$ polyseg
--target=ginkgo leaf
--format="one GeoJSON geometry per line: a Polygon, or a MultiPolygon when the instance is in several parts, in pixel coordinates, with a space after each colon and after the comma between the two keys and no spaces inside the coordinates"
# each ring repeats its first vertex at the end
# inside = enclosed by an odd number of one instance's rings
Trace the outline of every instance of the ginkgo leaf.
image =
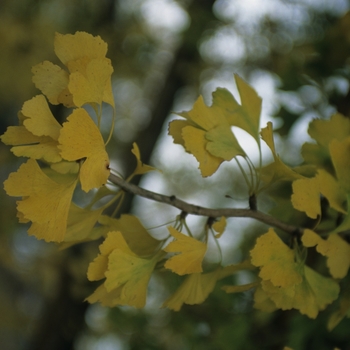
{"type": "Polygon", "coordinates": [[[176,291],[163,303],[162,307],[166,307],[170,309],[175,311],[179,311],[183,304],[187,304],[192,305],[203,303],[214,289],[216,284],[219,273],[219,269],[209,273],[194,273],[187,276],[184,281],[176,291]]]}
{"type": "Polygon", "coordinates": [[[50,164],[51,169],[52,169],[56,172],[62,174],[77,174],[79,171],[79,164],[76,162],[74,162],[62,161],[54,164],[50,164]]]}
{"type": "Polygon", "coordinates": [[[118,305],[118,301],[120,298],[122,287],[120,287],[112,291],[108,292],[104,284],[101,284],[89,297],[85,299],[85,300],[91,304],[98,302],[100,302],[102,306],[107,307],[113,307],[117,305],[118,305]]]}
{"type": "Polygon", "coordinates": [[[110,292],[118,288],[122,287],[120,297],[117,301],[118,304],[124,305],[128,305],[140,308],[144,306],[146,302],[147,286],[152,273],[156,264],[163,255],[161,251],[159,253],[148,259],[141,258],[132,252],[128,247],[121,233],[119,232],[114,232],[121,244],[109,254],[108,261],[108,270],[105,272],[106,280],[104,284],[108,292],[110,292]]]}
{"type": "Polygon", "coordinates": [[[43,95],[39,95],[24,103],[21,111],[18,115],[21,126],[10,126],[5,133],[1,136],[1,140],[6,144],[13,145],[11,151],[18,157],[23,156],[37,159],[41,159],[53,163],[61,161],[61,157],[59,153],[57,138],[62,127],[56,120],[49,109],[46,99],[43,95]]]}
{"type": "Polygon", "coordinates": [[[221,164],[225,160],[222,158],[216,157],[209,153],[206,148],[208,143],[205,137],[206,132],[197,128],[191,126],[187,126],[182,129],[182,135],[184,140],[185,148],[187,151],[194,155],[199,163],[199,168],[201,172],[202,176],[206,177],[211,175],[215,173],[221,164]]]}
{"type": "Polygon", "coordinates": [[[99,238],[92,234],[92,230],[102,213],[104,209],[103,207],[93,210],[86,209],[79,207],[72,202],[68,214],[67,231],[65,237],[64,242],[81,242],[85,241],[92,240],[99,238]]]}
{"type": "Polygon", "coordinates": [[[309,125],[308,132],[311,137],[317,141],[317,143],[325,148],[327,148],[330,142],[334,139],[340,141],[348,137],[350,133],[350,119],[338,113],[332,116],[329,120],[324,120],[316,119],[312,121],[309,125]]]}
{"type": "Polygon", "coordinates": [[[324,309],[328,305],[338,298],[340,288],[338,284],[332,279],[324,277],[308,267],[304,266],[301,276],[302,276],[302,282],[283,288],[275,286],[269,281],[262,281],[262,287],[267,294],[276,305],[279,308],[283,310],[296,309],[311,318],[316,318],[319,312],[324,309]]]}
{"type": "Polygon", "coordinates": [[[108,257],[112,251],[118,248],[123,249],[128,249],[127,245],[125,240],[120,240],[119,236],[119,232],[113,231],[108,232],[106,239],[103,242],[99,247],[100,252],[97,256],[89,265],[88,269],[87,276],[90,281],[97,281],[105,278],[105,273],[108,268],[108,257]]]}
{"type": "Polygon", "coordinates": [[[87,63],[85,72],[83,73],[79,70],[71,72],[69,79],[68,89],[72,94],[74,103],[78,108],[87,103],[95,103],[100,104],[104,101],[114,106],[114,101],[113,96],[107,96],[105,91],[111,83],[110,80],[113,69],[109,60],[105,59],[92,59],[87,63]]]}
{"type": "Polygon", "coordinates": [[[85,109],[79,108],[74,110],[72,114],[67,118],[67,122],[64,123],[60,134],[59,141],[60,145],[58,146],[61,151],[62,158],[69,161],[74,161],[87,158],[81,166],[80,177],[82,188],[86,193],[93,188],[100,187],[106,183],[110,173],[109,166],[109,159],[105,149],[103,138],[99,130],[85,109]]]}
{"type": "Polygon", "coordinates": [[[319,181],[315,178],[305,178],[296,180],[292,183],[293,193],[291,199],[294,208],[300,211],[305,212],[308,217],[316,219],[321,213],[320,198],[319,181]]]}
{"type": "Polygon", "coordinates": [[[151,166],[144,164],[141,160],[140,152],[138,147],[136,143],[133,143],[133,147],[131,152],[135,155],[137,161],[137,165],[136,168],[133,173],[135,175],[141,175],[157,169],[151,166]]]}
{"type": "Polygon", "coordinates": [[[160,245],[160,241],[151,236],[147,230],[144,227],[138,218],[134,215],[124,214],[119,219],[115,219],[107,216],[102,216],[99,220],[99,224],[106,226],[106,230],[115,230],[121,232],[127,244],[132,251],[139,256],[148,256],[154,253],[159,246],[160,245]]]}
{"type": "Polygon", "coordinates": [[[215,236],[216,238],[220,238],[224,232],[226,227],[226,219],[224,216],[220,218],[220,220],[215,222],[212,226],[213,229],[217,232],[218,232],[215,236]]]}
{"type": "Polygon", "coordinates": [[[312,164],[320,168],[326,167],[325,166],[328,162],[329,164],[329,154],[328,149],[324,148],[319,145],[318,144],[305,142],[302,146],[301,150],[301,154],[306,164],[312,164]]]}
{"type": "Polygon", "coordinates": [[[276,158],[277,157],[274,140],[273,135],[273,126],[272,122],[268,122],[265,128],[262,128],[260,133],[262,140],[264,140],[267,145],[270,149],[272,153],[274,158],[276,158]]]}
{"type": "Polygon", "coordinates": [[[239,155],[244,157],[246,155],[244,151],[239,144],[236,138],[230,129],[229,125],[221,124],[216,127],[212,129],[205,133],[205,138],[209,141],[206,146],[206,149],[214,156],[229,161],[235,157],[239,155]]]}
{"type": "Polygon", "coordinates": [[[218,113],[215,109],[208,107],[205,103],[202,96],[199,96],[195,103],[194,102],[193,108],[187,112],[177,113],[181,116],[193,123],[198,127],[203,130],[207,131],[212,129],[221,124],[228,124],[226,118],[222,113],[218,113]]]}
{"type": "Polygon", "coordinates": [[[350,137],[348,137],[339,142],[336,138],[329,143],[329,149],[331,156],[332,162],[336,171],[336,175],[340,185],[348,193],[350,193],[350,184],[349,180],[350,176],[350,156],[349,158],[350,150],[350,137]]]}
{"type": "Polygon", "coordinates": [[[331,274],[335,278],[343,278],[347,275],[350,265],[350,245],[344,240],[336,233],[330,234],[326,240],[323,239],[318,235],[314,232],[308,229],[305,229],[302,237],[302,241],[305,247],[311,247],[316,246],[316,250],[321,254],[327,257],[327,265],[331,274]]]}
{"type": "Polygon", "coordinates": [[[349,319],[350,315],[350,296],[349,289],[347,289],[345,293],[340,298],[338,311],[337,309],[330,317],[328,321],[327,328],[330,332],[331,331],[341,322],[343,318],[347,316],[349,319]]]}
{"type": "Polygon", "coordinates": [[[267,233],[258,238],[254,247],[250,252],[251,258],[251,263],[255,266],[260,267],[259,276],[264,280],[269,280],[275,287],[286,287],[295,285],[301,283],[302,279],[300,275],[298,265],[295,261],[295,256],[294,251],[287,247],[277,235],[271,227],[267,233]]]}
{"type": "Polygon", "coordinates": [[[169,232],[176,240],[167,245],[164,249],[164,251],[169,253],[171,252],[180,253],[177,255],[175,255],[168,259],[165,264],[164,267],[171,270],[177,274],[182,275],[202,272],[202,262],[208,246],[204,243],[183,234],[172,227],[168,227],[169,232]]]}
{"type": "Polygon", "coordinates": [[[55,52],[57,56],[64,65],[67,65],[68,62],[77,60],[84,57],[87,57],[91,59],[102,58],[106,56],[107,50],[107,44],[102,40],[100,36],[94,36],[88,33],[79,31],[74,34],[69,34],[63,35],[59,33],[55,33],[54,46],[55,52]]]}
{"type": "Polygon", "coordinates": [[[259,146],[260,144],[259,131],[262,100],[258,95],[254,89],[236,74],[234,76],[235,80],[241,100],[241,105],[238,104],[230,93],[225,89],[217,89],[213,94],[213,109],[222,113],[223,109],[227,111],[226,118],[230,125],[239,127],[249,133],[256,141],[259,146]]]}
{"type": "Polygon", "coordinates": [[[259,282],[254,282],[250,283],[242,285],[224,285],[221,289],[225,291],[227,293],[239,293],[244,292],[257,287],[259,284],[259,282]]]}
{"type": "Polygon", "coordinates": [[[67,182],[61,183],[57,183],[45,175],[34,159],[29,159],[26,163],[22,164],[16,173],[11,173],[9,177],[4,183],[4,188],[8,195],[18,197],[23,197],[23,200],[17,202],[17,210],[22,213],[24,218],[33,222],[31,227],[28,232],[38,238],[47,241],[62,242],[64,238],[67,226],[67,220],[70,204],[76,184],[76,180],[72,180],[69,176],[67,182]]]}
{"type": "Polygon", "coordinates": [[[10,150],[18,157],[27,157],[35,159],[42,159],[48,162],[56,163],[62,160],[62,158],[60,155],[58,147],[58,142],[47,136],[36,136],[31,133],[23,126],[10,126],[4,134],[0,138],[2,142],[8,145],[14,145],[10,150]]]}
{"type": "Polygon", "coordinates": [[[56,105],[61,103],[65,106],[69,108],[75,106],[73,102],[72,96],[68,89],[69,75],[67,71],[56,65],[48,61],[45,61],[32,67],[33,79],[32,77],[33,82],[38,89],[46,96],[51,104],[56,105]]]}
{"type": "Polygon", "coordinates": [[[268,122],[266,127],[261,129],[261,137],[266,143],[270,149],[272,153],[274,158],[274,162],[260,169],[260,174],[262,179],[266,184],[270,184],[279,181],[293,181],[300,178],[304,177],[294,171],[289,167],[282,162],[276,152],[273,137],[273,132],[272,123],[268,122]]]}
{"type": "Polygon", "coordinates": [[[187,120],[174,120],[170,122],[168,128],[168,134],[172,136],[175,144],[179,144],[185,147],[184,139],[183,138],[182,133],[182,129],[186,126],[194,126],[187,120]]]}
{"type": "Polygon", "coordinates": [[[43,95],[38,95],[26,102],[24,104],[21,111],[26,118],[23,122],[23,124],[29,132],[30,131],[33,135],[40,136],[50,136],[54,140],[58,141],[59,134],[62,127],[57,121],[51,112],[46,100],[43,95]]]}
{"type": "Polygon", "coordinates": [[[344,203],[346,203],[346,196],[338,181],[330,174],[323,169],[319,169],[317,173],[317,179],[319,184],[319,188],[322,195],[327,198],[330,206],[339,212],[345,214],[347,213],[344,207],[344,203]]]}
{"type": "Polygon", "coordinates": [[[268,312],[270,313],[276,310],[277,308],[275,304],[261,286],[257,288],[256,289],[254,295],[254,308],[260,310],[264,312],[268,312]]]}
{"type": "Polygon", "coordinates": [[[251,264],[250,260],[246,260],[238,264],[228,265],[224,267],[220,270],[220,275],[218,279],[222,279],[233,274],[243,270],[253,270],[257,268],[255,266],[251,264]]]}

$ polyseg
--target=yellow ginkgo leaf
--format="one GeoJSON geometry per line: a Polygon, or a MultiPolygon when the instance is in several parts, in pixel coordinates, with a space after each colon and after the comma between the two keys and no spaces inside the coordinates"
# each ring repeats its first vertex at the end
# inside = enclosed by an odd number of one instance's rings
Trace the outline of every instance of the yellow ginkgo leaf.
{"type": "Polygon", "coordinates": [[[226,219],[225,217],[221,217],[220,220],[215,222],[212,226],[212,228],[218,233],[214,236],[217,238],[220,238],[224,232],[226,227],[226,219]]]}
{"type": "Polygon", "coordinates": [[[103,242],[99,247],[100,253],[89,265],[88,269],[87,276],[90,281],[97,281],[105,278],[105,273],[108,268],[108,257],[112,251],[118,248],[123,249],[128,249],[127,245],[125,240],[120,240],[119,236],[119,232],[113,231],[109,231],[106,238],[103,242]]]}
{"type": "Polygon", "coordinates": [[[59,152],[58,146],[58,142],[47,136],[36,136],[31,133],[23,126],[10,126],[4,134],[0,138],[3,143],[14,146],[10,150],[18,157],[27,157],[35,159],[42,159],[50,163],[60,162],[62,159],[59,152]]]}
{"type": "Polygon", "coordinates": [[[74,190],[77,182],[69,176],[67,182],[57,183],[45,175],[40,168],[35,160],[29,159],[27,162],[21,165],[17,172],[11,173],[8,179],[4,183],[4,188],[8,195],[18,197],[23,197],[23,200],[17,202],[17,210],[22,213],[24,218],[33,222],[32,226],[28,232],[38,238],[47,241],[62,242],[66,233],[68,213],[74,190]]]}
{"type": "Polygon", "coordinates": [[[115,230],[121,232],[129,248],[136,254],[143,257],[153,254],[160,244],[160,241],[151,236],[147,230],[144,227],[138,218],[134,215],[124,214],[120,218],[116,219],[106,216],[102,216],[99,220],[100,224],[106,227],[106,230],[115,230]]]}
{"type": "Polygon", "coordinates": [[[340,288],[338,284],[332,279],[324,277],[305,265],[302,272],[301,270],[302,281],[303,282],[283,288],[275,286],[269,281],[262,281],[262,287],[266,293],[276,305],[279,308],[283,310],[296,309],[311,318],[316,318],[319,312],[325,309],[325,307],[338,298],[340,288]]]}
{"type": "Polygon", "coordinates": [[[99,188],[106,183],[110,173],[109,166],[109,159],[105,149],[103,138],[99,130],[85,109],[79,108],[74,110],[72,114],[67,118],[67,122],[64,123],[60,134],[59,141],[60,145],[58,146],[61,151],[62,158],[69,161],[85,160],[81,166],[80,175],[80,179],[83,191],[87,192],[93,188],[99,188]]]}
{"type": "Polygon", "coordinates": [[[305,247],[311,247],[316,246],[316,250],[321,254],[327,257],[327,265],[331,274],[335,278],[343,278],[347,275],[350,265],[350,245],[344,240],[336,233],[330,234],[326,240],[323,239],[318,235],[314,232],[308,229],[305,229],[302,237],[302,241],[305,247]]]}
{"type": "Polygon", "coordinates": [[[58,140],[59,134],[62,127],[57,121],[51,112],[46,100],[43,95],[38,95],[26,102],[24,104],[21,111],[23,115],[27,118],[23,120],[23,124],[29,132],[30,131],[33,135],[40,136],[50,136],[53,140],[58,140]]]}
{"type": "Polygon", "coordinates": [[[346,202],[346,196],[339,183],[334,177],[323,169],[319,169],[317,175],[317,179],[319,184],[319,188],[322,195],[327,198],[330,206],[339,212],[346,214],[347,212],[344,207],[344,205],[346,202]]]}
{"type": "Polygon", "coordinates": [[[227,123],[225,115],[219,113],[214,109],[206,105],[204,101],[202,96],[199,96],[195,103],[194,103],[193,107],[190,111],[186,112],[178,113],[178,114],[194,124],[201,129],[206,131],[210,130],[223,123],[227,123]]]}
{"type": "Polygon", "coordinates": [[[302,279],[298,270],[298,266],[295,260],[295,256],[294,251],[287,247],[277,235],[271,227],[267,233],[258,238],[254,247],[250,252],[251,258],[251,263],[255,266],[260,267],[259,276],[264,280],[269,280],[275,287],[286,287],[297,284],[302,282],[302,279]]]}
{"type": "Polygon", "coordinates": [[[24,103],[21,111],[18,115],[21,126],[12,126],[8,128],[4,135],[1,136],[1,140],[6,144],[13,145],[11,151],[17,156],[23,156],[38,159],[44,159],[45,161],[54,163],[61,161],[61,157],[59,153],[58,144],[57,140],[62,127],[57,121],[52,114],[45,98],[43,95],[39,95],[24,103]]]}
{"type": "Polygon", "coordinates": [[[206,148],[208,143],[205,137],[206,132],[197,128],[191,126],[187,126],[182,129],[182,135],[185,145],[185,149],[189,152],[194,155],[199,163],[199,168],[201,172],[202,176],[206,177],[211,175],[215,173],[221,164],[225,160],[222,158],[216,157],[209,153],[206,148]]]}
{"type": "Polygon", "coordinates": [[[185,147],[185,146],[182,134],[182,129],[186,126],[194,126],[187,120],[174,120],[169,123],[168,132],[168,134],[172,136],[175,144],[179,144],[185,147]]]}
{"type": "Polygon", "coordinates": [[[173,256],[167,260],[164,266],[179,275],[182,275],[202,272],[202,262],[208,246],[204,243],[183,234],[172,227],[168,227],[170,233],[176,240],[168,244],[163,250],[168,253],[173,252],[180,254],[173,256]]]}
{"type": "Polygon", "coordinates": [[[163,255],[162,251],[148,259],[141,258],[132,252],[126,244],[125,240],[120,232],[115,232],[115,234],[120,243],[117,249],[113,250],[108,257],[108,270],[105,272],[106,280],[104,284],[108,292],[112,292],[118,288],[122,287],[120,298],[116,302],[117,304],[134,306],[138,308],[145,307],[147,290],[149,280],[156,264],[163,255]]]}
{"type": "Polygon", "coordinates": [[[107,50],[107,44],[102,40],[100,36],[94,36],[88,33],[79,31],[74,34],[69,34],[63,35],[59,33],[55,34],[54,44],[55,52],[57,56],[65,66],[68,62],[77,60],[84,57],[88,57],[90,59],[102,58],[106,56],[107,50]]]}
{"type": "Polygon", "coordinates": [[[32,68],[33,77],[32,80],[35,85],[48,99],[51,104],[56,105],[61,103],[67,107],[73,107],[75,106],[72,99],[72,96],[68,89],[69,75],[67,71],[56,65],[48,61],[45,61],[41,63],[36,65],[32,68]]]}
{"type": "Polygon", "coordinates": [[[179,311],[183,304],[187,304],[191,305],[200,304],[204,302],[212,291],[213,291],[216,284],[219,273],[219,269],[209,273],[194,273],[187,276],[184,281],[176,291],[163,303],[162,307],[166,307],[170,309],[175,311],[179,311]]]}
{"type": "MultiPolygon", "coordinates": [[[[114,102],[113,95],[109,96],[105,93],[107,88],[111,95],[112,90],[107,87],[111,85],[111,76],[113,69],[110,61],[104,58],[93,59],[88,62],[85,67],[85,61],[82,68],[86,68],[85,72],[81,72],[82,69],[78,69],[70,74],[68,88],[72,94],[74,104],[79,107],[87,103],[95,103],[100,104],[104,101],[114,106],[114,102]]],[[[73,62],[77,64],[77,61],[73,62]]]]}
{"type": "Polygon", "coordinates": [[[154,170],[158,170],[157,169],[151,166],[144,164],[141,160],[140,152],[138,147],[136,143],[133,143],[133,147],[131,152],[135,155],[137,162],[137,164],[136,168],[133,173],[135,175],[141,175],[154,170]]]}
{"type": "Polygon", "coordinates": [[[295,180],[292,185],[293,193],[291,199],[294,208],[300,211],[305,212],[307,216],[314,219],[321,214],[319,182],[318,182],[317,178],[305,178],[295,180]]]}
{"type": "Polygon", "coordinates": [[[122,287],[120,287],[112,291],[108,292],[104,284],[101,284],[89,297],[85,299],[85,300],[91,304],[98,302],[103,306],[106,307],[114,307],[118,305],[118,301],[120,298],[122,287]]]}

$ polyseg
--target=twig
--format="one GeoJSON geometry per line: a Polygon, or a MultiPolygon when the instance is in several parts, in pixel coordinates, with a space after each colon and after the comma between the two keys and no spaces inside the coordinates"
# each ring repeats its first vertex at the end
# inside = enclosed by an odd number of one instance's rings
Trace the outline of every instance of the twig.
{"type": "Polygon", "coordinates": [[[218,218],[223,216],[226,217],[243,217],[252,218],[266,224],[280,229],[290,234],[301,234],[302,230],[298,227],[284,223],[269,215],[257,210],[247,209],[223,208],[215,209],[207,208],[185,202],[173,196],[167,196],[147,190],[123,180],[122,178],[114,174],[110,174],[109,179],[110,182],[118,186],[123,190],[130,193],[175,207],[189,214],[209,217],[218,218]]]}

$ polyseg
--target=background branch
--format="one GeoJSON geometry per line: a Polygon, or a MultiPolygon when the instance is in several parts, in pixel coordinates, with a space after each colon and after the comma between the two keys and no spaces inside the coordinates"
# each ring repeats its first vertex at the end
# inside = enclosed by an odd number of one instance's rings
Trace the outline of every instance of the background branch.
{"type": "Polygon", "coordinates": [[[301,234],[302,229],[298,227],[284,223],[273,217],[257,210],[248,209],[226,208],[213,209],[191,204],[178,199],[174,196],[167,196],[147,190],[126,181],[114,174],[110,174],[109,179],[110,182],[118,186],[124,191],[152,200],[173,206],[188,214],[210,217],[216,218],[224,216],[225,217],[243,217],[252,218],[266,224],[280,229],[290,234],[301,234]]]}

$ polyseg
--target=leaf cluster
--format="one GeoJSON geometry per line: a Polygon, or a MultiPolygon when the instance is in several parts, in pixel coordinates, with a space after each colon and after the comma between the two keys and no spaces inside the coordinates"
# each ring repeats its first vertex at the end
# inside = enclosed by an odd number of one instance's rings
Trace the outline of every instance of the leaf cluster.
{"type": "Polygon", "coordinates": [[[201,174],[204,178],[213,175],[223,162],[234,162],[241,172],[246,184],[249,209],[232,211],[197,207],[180,201],[175,197],[167,197],[127,185],[133,177],[156,169],[141,162],[139,148],[134,144],[132,151],[137,161],[136,167],[126,180],[111,172],[106,147],[113,132],[115,116],[111,79],[113,68],[107,55],[107,45],[102,39],[83,32],[78,32],[73,35],[56,34],[54,45],[56,54],[64,67],[45,61],[33,67],[33,83],[43,93],[24,103],[18,115],[19,126],[10,126],[0,138],[16,156],[29,158],[3,184],[8,195],[21,198],[17,201],[17,215],[20,223],[32,222],[27,233],[48,242],[56,242],[62,249],[81,242],[103,239],[98,254],[88,267],[87,278],[91,281],[101,281],[100,286],[86,300],[91,303],[98,302],[106,306],[128,305],[140,308],[145,306],[149,281],[153,273],[167,271],[179,276],[181,282],[177,289],[163,302],[162,306],[177,311],[185,304],[202,304],[213,291],[218,282],[240,271],[252,271],[253,278],[245,285],[224,284],[221,289],[227,293],[239,293],[254,289],[254,306],[260,310],[267,311],[295,309],[311,318],[316,318],[318,314],[332,304],[335,308],[328,325],[331,330],[345,317],[350,315],[348,275],[350,264],[350,247],[349,242],[350,222],[348,211],[350,200],[350,120],[337,112],[328,120],[315,119],[310,123],[308,132],[314,142],[304,144],[301,151],[304,161],[298,168],[292,168],[283,162],[276,149],[271,121],[260,129],[261,99],[253,88],[238,75],[234,76],[240,97],[240,104],[227,89],[219,88],[214,92],[212,105],[208,107],[200,96],[190,111],[178,113],[180,118],[169,123],[169,135],[198,161],[201,174]],[[116,216],[117,210],[107,216],[107,209],[121,205],[126,190],[183,209],[168,227],[168,237],[158,240],[150,234],[137,217],[130,215],[116,216]],[[235,216],[248,216],[269,224],[267,232],[258,237],[246,260],[234,265],[223,266],[221,242],[226,229],[226,219],[235,216]],[[242,129],[250,135],[256,144],[259,155],[257,165],[250,159],[235,135],[233,127],[242,129]],[[269,194],[279,208],[268,216],[258,210],[256,199],[263,192],[269,194]],[[208,216],[200,235],[194,236],[186,221],[187,214],[208,216]],[[113,122],[105,141],[100,130],[105,103],[113,109],[113,122]],[[49,104],[60,104],[69,109],[69,114],[62,126],[52,114],[49,104]],[[86,205],[80,206],[72,200],[78,191],[93,194],[86,205]],[[272,153],[272,163],[263,166],[261,147],[262,140],[272,153]],[[214,243],[220,258],[213,262],[208,255],[214,243]],[[270,189],[286,186],[289,190],[277,196],[270,189]],[[316,250],[316,262],[309,259],[309,253],[316,250]],[[298,222],[289,222],[298,212],[298,222]],[[289,234],[288,239],[281,235],[283,229],[289,234]],[[324,259],[327,270],[320,267],[324,259]]]}

